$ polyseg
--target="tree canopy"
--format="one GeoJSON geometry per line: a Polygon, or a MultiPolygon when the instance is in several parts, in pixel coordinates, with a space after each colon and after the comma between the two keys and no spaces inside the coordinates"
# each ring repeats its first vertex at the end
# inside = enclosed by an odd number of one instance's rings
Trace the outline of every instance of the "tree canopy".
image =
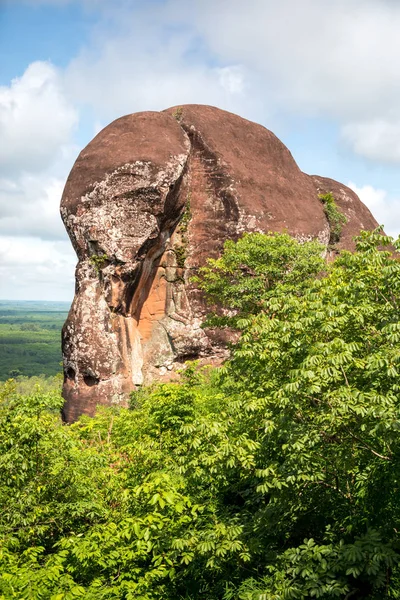
{"type": "Polygon", "coordinates": [[[223,254],[217,259],[209,259],[206,266],[200,269],[199,277],[193,278],[206,295],[211,305],[215,304],[218,308],[218,315],[212,315],[208,322],[219,325],[234,325],[240,316],[259,313],[264,310],[271,295],[300,294],[311,278],[315,278],[326,266],[324,258],[325,247],[314,240],[302,244],[287,234],[271,233],[267,234],[255,233],[246,233],[236,242],[231,240],[225,241],[223,254]]]}
{"type": "Polygon", "coordinates": [[[22,397],[10,381],[0,392],[0,598],[168,600],[249,600],[364,599],[400,598],[400,437],[399,373],[400,369],[400,263],[393,249],[400,245],[378,231],[359,236],[356,253],[343,252],[329,267],[322,265],[320,248],[313,241],[301,244],[284,236],[252,234],[226,246],[223,258],[208,265],[200,276],[205,293],[234,311],[234,326],[242,333],[229,361],[216,371],[188,365],[180,381],[135,392],[130,409],[102,408],[94,419],[84,417],[69,427],[60,422],[61,399],[57,393],[36,391],[22,397]]]}

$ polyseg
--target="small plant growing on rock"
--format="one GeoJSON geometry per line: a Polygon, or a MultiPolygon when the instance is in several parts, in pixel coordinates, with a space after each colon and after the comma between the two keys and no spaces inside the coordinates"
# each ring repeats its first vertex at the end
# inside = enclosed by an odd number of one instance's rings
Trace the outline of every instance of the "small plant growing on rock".
{"type": "Polygon", "coordinates": [[[188,226],[191,219],[190,198],[190,194],[189,192],[187,199],[185,210],[181,218],[179,225],[179,232],[181,236],[181,244],[174,247],[174,248],[178,268],[184,268],[187,255],[187,247],[188,243],[187,234],[188,226]]]}
{"type": "Polygon", "coordinates": [[[97,273],[100,274],[101,270],[105,265],[108,260],[108,258],[107,254],[104,254],[100,255],[93,255],[89,258],[91,263],[94,267],[97,273]]]}
{"type": "Polygon", "coordinates": [[[183,114],[183,108],[178,106],[172,114],[173,117],[179,122],[181,121],[183,114]]]}
{"type": "Polygon", "coordinates": [[[180,225],[179,225],[181,233],[186,233],[188,228],[188,226],[192,216],[191,213],[191,195],[189,191],[187,198],[185,210],[182,216],[180,221],[180,225]]]}
{"type": "Polygon", "coordinates": [[[182,268],[183,269],[185,265],[186,255],[186,247],[183,245],[179,246],[176,246],[174,249],[178,268],[182,268]]]}
{"type": "Polygon", "coordinates": [[[324,206],[324,212],[327,218],[330,228],[330,235],[329,244],[332,245],[336,243],[340,240],[343,225],[347,222],[346,216],[340,212],[335,201],[333,194],[330,192],[328,193],[319,195],[319,197],[322,202],[324,206]]]}

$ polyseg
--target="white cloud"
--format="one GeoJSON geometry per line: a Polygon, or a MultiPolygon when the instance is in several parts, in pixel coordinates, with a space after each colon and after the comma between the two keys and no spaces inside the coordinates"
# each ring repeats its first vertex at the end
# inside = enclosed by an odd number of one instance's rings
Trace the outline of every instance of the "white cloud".
{"type": "Polygon", "coordinates": [[[242,64],[263,74],[265,87],[271,87],[271,92],[293,109],[312,111],[326,111],[334,115],[359,117],[360,113],[369,114],[395,103],[393,95],[400,96],[400,83],[397,73],[397,61],[392,59],[400,53],[400,39],[397,34],[400,24],[400,8],[398,3],[381,0],[332,0],[328,3],[317,0],[250,0],[244,4],[241,0],[194,0],[191,4],[181,0],[170,0],[171,21],[178,15],[196,25],[212,51],[222,60],[242,64]]]}
{"type": "Polygon", "coordinates": [[[70,298],[72,294],[74,254],[59,215],[59,205],[66,176],[77,151],[71,141],[71,136],[77,120],[77,112],[65,95],[60,74],[52,64],[45,62],[35,62],[30,64],[22,76],[13,80],[9,86],[0,87],[0,134],[2,142],[0,150],[0,296],[19,298],[70,298]]]}
{"type": "MultiPolygon", "coordinates": [[[[214,104],[273,127],[277,112],[334,118],[342,128],[343,138],[357,154],[383,161],[400,162],[400,152],[395,137],[400,125],[400,82],[397,65],[400,54],[400,3],[389,0],[332,0],[328,3],[317,0],[228,0],[167,0],[163,2],[138,3],[131,0],[81,0],[83,5],[102,16],[88,46],[71,62],[66,74],[67,87],[75,101],[92,108],[96,119],[107,120],[138,110],[158,110],[175,104],[192,103],[214,104]]],[[[57,4],[63,0],[45,0],[57,4]]]]}
{"type": "Polygon", "coordinates": [[[399,118],[395,117],[392,121],[383,118],[379,118],[368,121],[350,123],[342,128],[342,135],[345,142],[358,154],[373,160],[381,161],[391,163],[396,163],[400,162],[400,113],[399,118]]]}
{"type": "Polygon", "coordinates": [[[207,51],[203,48],[196,33],[189,27],[171,27],[166,15],[168,6],[148,4],[140,9],[128,9],[124,3],[119,3],[120,10],[113,16],[118,23],[112,35],[107,27],[99,28],[91,42],[70,64],[66,72],[65,82],[70,95],[78,104],[91,106],[97,120],[106,121],[128,113],[144,110],[160,110],[178,104],[194,103],[216,105],[231,111],[260,118],[266,111],[264,99],[257,93],[255,80],[251,71],[233,62],[223,65],[207,59],[207,51]]]}
{"type": "Polygon", "coordinates": [[[371,211],[378,222],[384,225],[386,234],[396,237],[400,234],[400,199],[391,198],[385,190],[375,188],[369,185],[358,186],[352,182],[346,184],[359,196],[362,201],[371,211]]]}
{"type": "Polygon", "coordinates": [[[12,179],[0,178],[0,235],[27,236],[35,236],[45,239],[58,240],[56,239],[66,240],[67,236],[59,214],[59,206],[65,180],[49,175],[34,175],[25,173],[12,179]]]}
{"type": "Polygon", "coordinates": [[[2,236],[0,240],[0,297],[8,299],[71,300],[73,295],[73,275],[76,258],[69,241],[47,241],[32,237],[24,237],[2,236]]]}
{"type": "Polygon", "coordinates": [[[219,80],[223,88],[227,90],[229,93],[236,94],[241,94],[244,90],[244,76],[243,69],[239,66],[231,66],[218,69],[216,73],[219,73],[219,80]]]}
{"type": "Polygon", "coordinates": [[[167,5],[171,23],[178,18],[184,24],[196,29],[196,34],[201,35],[206,48],[218,61],[238,65],[258,83],[258,94],[268,99],[268,104],[296,114],[334,118],[344,127],[343,136],[357,154],[384,161],[400,162],[399,144],[395,139],[400,127],[400,79],[398,75],[398,60],[400,56],[400,3],[389,0],[295,0],[249,0],[245,3],[241,0],[194,0],[190,3],[185,0],[170,0],[167,5]]]}
{"type": "Polygon", "coordinates": [[[47,167],[61,154],[65,146],[69,144],[72,131],[77,122],[77,112],[66,98],[63,91],[59,74],[53,65],[49,63],[38,61],[30,64],[21,77],[13,79],[10,86],[0,86],[0,172],[9,175],[15,173],[38,171],[47,167]]]}
{"type": "MultiPolygon", "coordinates": [[[[157,109],[172,104],[196,101],[227,104],[221,87],[230,95],[247,88],[246,100],[251,102],[254,90],[259,98],[294,112],[332,116],[348,123],[361,120],[370,121],[391,113],[398,120],[400,101],[400,83],[397,60],[400,54],[400,3],[392,0],[286,0],[192,0],[166,0],[162,2],[137,2],[133,0],[80,0],[82,5],[94,8],[103,18],[88,48],[72,63],[68,73],[68,81],[80,101],[89,103],[104,114],[118,114],[148,107],[157,109]],[[249,81],[258,86],[250,89],[249,81]]],[[[29,0],[33,3],[62,4],[68,0],[29,0]]]]}

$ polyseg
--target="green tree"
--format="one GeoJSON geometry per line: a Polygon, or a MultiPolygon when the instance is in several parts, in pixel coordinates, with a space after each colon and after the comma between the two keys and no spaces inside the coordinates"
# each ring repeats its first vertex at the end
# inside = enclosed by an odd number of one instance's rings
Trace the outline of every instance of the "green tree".
{"type": "MultiPolygon", "coordinates": [[[[289,281],[294,268],[278,270],[279,251],[270,263],[271,280],[251,253],[251,267],[242,252],[239,265],[261,273],[246,280],[263,298],[236,304],[239,314],[235,324],[242,333],[229,361],[218,371],[188,368],[181,382],[150,388],[134,395],[131,410],[104,407],[93,420],[85,416],[72,426],[63,426],[58,415],[60,396],[37,391],[29,396],[19,396],[12,381],[1,388],[0,414],[0,599],[18,598],[68,600],[72,598],[138,600],[214,600],[365,599],[400,598],[399,544],[400,516],[400,408],[399,404],[400,334],[400,263],[396,256],[382,248],[400,245],[378,231],[360,235],[355,254],[345,252],[316,279],[308,269],[298,285],[289,281]]],[[[212,277],[210,283],[217,304],[231,297],[229,289],[217,292],[212,277]]],[[[289,252],[304,254],[305,246],[290,242],[289,252]]],[[[258,239],[263,249],[273,236],[258,239]]],[[[225,287],[241,282],[225,277],[225,287]]],[[[234,255],[235,245],[225,250],[234,255]]]]}
{"type": "Polygon", "coordinates": [[[246,233],[236,242],[229,240],[225,242],[223,255],[219,258],[208,260],[207,265],[200,269],[199,276],[194,279],[205,293],[208,300],[224,309],[222,318],[213,318],[216,324],[235,324],[240,316],[260,313],[265,308],[271,294],[299,294],[310,279],[316,277],[326,266],[324,261],[325,247],[313,240],[302,244],[287,234],[274,234],[246,233]]]}
{"type": "Polygon", "coordinates": [[[21,375],[21,373],[20,369],[13,369],[9,371],[9,375],[12,379],[13,378],[17,377],[21,375]]]}
{"type": "MultiPolygon", "coordinates": [[[[397,500],[400,470],[398,437],[399,413],[400,323],[399,319],[400,265],[396,256],[379,249],[394,242],[377,231],[373,234],[363,233],[358,240],[356,254],[344,252],[332,265],[327,276],[310,284],[303,294],[271,297],[264,311],[241,321],[243,333],[232,359],[225,367],[225,388],[237,398],[242,412],[248,415],[246,430],[252,433],[259,446],[255,472],[258,480],[259,505],[251,536],[265,538],[261,548],[270,547],[280,539],[280,547],[289,549],[275,557],[275,565],[267,564],[263,591],[267,598],[351,597],[366,598],[399,597],[398,561],[400,504],[397,500]]],[[[242,587],[244,598],[257,598],[261,586],[253,582],[242,587]]]]}

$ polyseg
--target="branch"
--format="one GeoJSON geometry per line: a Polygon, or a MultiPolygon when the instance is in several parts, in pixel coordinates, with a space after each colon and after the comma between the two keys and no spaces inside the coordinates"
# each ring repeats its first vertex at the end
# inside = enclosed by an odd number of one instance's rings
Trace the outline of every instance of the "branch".
{"type": "MultiPolygon", "coordinates": [[[[392,460],[391,457],[385,456],[377,452],[368,444],[361,439],[357,436],[344,424],[343,423],[343,427],[351,437],[357,441],[366,449],[379,458],[385,460],[389,461],[392,460]]],[[[327,401],[328,406],[332,409],[332,407],[329,401],[327,401]]],[[[342,370],[347,382],[347,380],[346,376],[342,368],[342,370]]]]}
{"type": "Polygon", "coordinates": [[[352,438],[359,442],[365,449],[367,449],[376,456],[381,459],[390,461],[392,457],[384,456],[377,452],[366,443],[348,429],[347,426],[344,426],[346,430],[352,438]]]}
{"type": "Polygon", "coordinates": [[[347,377],[342,365],[341,364],[341,369],[344,376],[347,387],[350,387],[347,377]]]}
{"type": "Polygon", "coordinates": [[[322,485],[338,493],[346,499],[351,501],[351,495],[345,493],[341,490],[340,490],[338,486],[338,482],[337,481],[336,486],[326,483],[328,482],[320,481],[316,481],[312,482],[308,482],[308,483],[322,485]]]}

